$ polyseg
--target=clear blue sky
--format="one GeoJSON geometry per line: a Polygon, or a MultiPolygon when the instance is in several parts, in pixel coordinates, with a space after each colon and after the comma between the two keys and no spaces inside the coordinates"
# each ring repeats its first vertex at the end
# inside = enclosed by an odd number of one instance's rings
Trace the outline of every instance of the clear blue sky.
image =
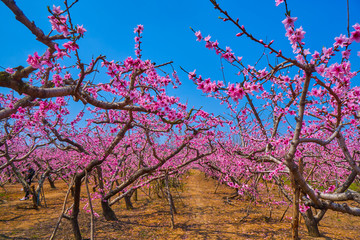
{"type": "MultiPolygon", "coordinates": [[[[190,71],[197,69],[197,73],[217,80],[222,79],[219,57],[213,52],[205,49],[204,44],[198,42],[189,27],[202,32],[204,36],[211,35],[213,40],[217,39],[222,47],[230,46],[237,55],[243,55],[245,64],[253,64],[259,57],[263,49],[244,38],[238,38],[234,36],[238,31],[231,23],[225,23],[218,19],[219,14],[208,0],[193,0],[171,1],[167,0],[107,1],[81,0],[74,7],[72,11],[73,22],[84,26],[87,30],[85,37],[79,42],[81,57],[87,59],[100,54],[107,55],[108,59],[123,60],[129,55],[134,56],[134,35],[133,30],[139,23],[144,25],[143,41],[142,46],[144,59],[148,58],[159,64],[170,61],[174,61],[174,66],[179,73],[183,86],[172,94],[180,96],[183,102],[188,101],[190,106],[203,106],[206,111],[220,113],[219,102],[201,97],[201,92],[188,80],[187,75],[181,72],[179,65],[190,71]]],[[[299,17],[295,27],[303,26],[306,33],[305,38],[306,46],[311,52],[320,51],[323,46],[330,47],[333,43],[334,38],[342,33],[346,35],[347,20],[347,9],[346,0],[288,0],[288,4],[292,16],[299,17]]],[[[285,17],[285,8],[284,3],[276,8],[274,0],[219,0],[220,4],[235,18],[239,18],[241,23],[252,33],[262,39],[275,40],[274,46],[292,56],[290,46],[285,35],[285,29],[281,22],[285,17]]],[[[1,41],[0,67],[15,67],[19,65],[26,65],[27,55],[37,51],[42,53],[45,49],[43,45],[39,44],[27,29],[14,19],[13,14],[4,4],[0,2],[0,25],[2,34],[1,41]]],[[[25,0],[17,0],[17,4],[21,7],[25,14],[47,33],[50,29],[50,25],[47,19],[48,14],[46,5],[61,5],[63,1],[25,0]]],[[[350,25],[360,21],[360,0],[350,0],[350,25]]],[[[235,73],[230,66],[225,66],[226,81],[237,82],[235,73]]],[[[354,68],[359,69],[360,65],[360,58],[356,56],[356,52],[360,50],[358,46],[353,51],[352,63],[354,68]]],[[[0,92],[6,92],[1,87],[0,92]]]]}

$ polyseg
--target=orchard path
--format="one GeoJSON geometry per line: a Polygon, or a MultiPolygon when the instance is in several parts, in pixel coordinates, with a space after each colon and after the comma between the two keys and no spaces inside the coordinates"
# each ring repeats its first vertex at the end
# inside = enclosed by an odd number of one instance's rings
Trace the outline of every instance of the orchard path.
{"type": "MultiPolygon", "coordinates": [[[[220,184],[215,194],[214,191],[217,185],[217,181],[207,177],[198,170],[192,170],[182,180],[182,190],[171,189],[178,213],[175,217],[175,228],[171,230],[170,225],[169,207],[165,198],[159,199],[153,193],[150,199],[144,191],[139,191],[138,201],[133,201],[134,210],[127,210],[123,201],[119,204],[112,206],[119,220],[115,222],[107,222],[102,217],[96,218],[96,239],[116,240],[121,239],[127,240],[170,239],[284,239],[290,239],[290,220],[286,217],[281,223],[279,220],[287,207],[283,206],[273,206],[271,219],[269,219],[269,207],[259,201],[256,205],[252,204],[249,209],[249,215],[246,214],[249,203],[245,201],[227,199],[235,190],[220,184]]],[[[31,202],[17,200],[23,196],[19,185],[8,185],[6,195],[0,188],[0,239],[26,240],[33,239],[48,239],[59,216],[67,186],[58,180],[56,189],[50,189],[49,186],[45,186],[46,199],[48,207],[35,210],[31,208],[31,202]]],[[[320,230],[326,236],[318,239],[347,240],[360,239],[360,229],[358,218],[346,215],[329,212],[321,223],[320,230]]],[[[68,221],[63,220],[56,239],[72,240],[71,227],[68,221]]],[[[89,215],[82,210],[79,218],[84,239],[89,238],[89,215]]],[[[307,236],[303,224],[301,224],[300,233],[301,239],[314,239],[307,236]]],[[[95,204],[95,209],[101,215],[100,207],[95,204]]],[[[267,195],[262,195],[263,201],[267,200],[267,195]]],[[[289,210],[287,216],[291,215],[289,210]]]]}
{"type": "MultiPolygon", "coordinates": [[[[279,221],[286,208],[282,206],[277,207],[273,205],[272,216],[271,220],[268,218],[269,214],[269,207],[264,204],[249,205],[247,201],[232,200],[228,198],[235,191],[224,185],[218,185],[217,181],[211,178],[205,176],[205,174],[197,170],[191,170],[189,176],[183,180],[185,186],[181,195],[183,205],[177,200],[179,206],[178,210],[179,214],[175,216],[175,222],[176,228],[170,232],[169,237],[159,239],[242,239],[290,239],[290,221],[287,217],[281,222],[279,221]],[[249,210],[247,215],[248,206],[249,210]]],[[[301,239],[335,240],[336,239],[360,239],[359,227],[353,224],[352,227],[346,225],[350,223],[350,221],[345,222],[333,219],[328,224],[325,220],[320,228],[324,234],[324,237],[318,238],[312,238],[308,237],[303,225],[300,229],[300,233],[301,239]],[[342,231],[332,226],[339,226],[339,224],[348,229],[342,231]]],[[[348,216],[343,216],[342,221],[347,220],[348,216]]],[[[292,214],[289,210],[287,215],[292,214]]]]}
{"type": "Polygon", "coordinates": [[[188,204],[189,209],[192,209],[192,213],[193,213],[192,217],[194,222],[200,224],[201,228],[206,227],[209,223],[209,218],[211,219],[210,213],[218,206],[222,205],[223,199],[211,199],[216,201],[211,206],[208,195],[211,194],[210,191],[215,191],[212,186],[204,186],[200,172],[195,172],[192,177],[188,178],[186,182],[187,192],[189,197],[188,204]]]}
{"type": "Polygon", "coordinates": [[[231,208],[230,202],[224,207],[226,198],[232,193],[231,189],[221,188],[217,188],[217,194],[214,193],[216,188],[216,182],[211,179],[205,179],[208,181],[204,181],[205,175],[199,171],[193,170],[188,178],[184,179],[185,187],[184,191],[182,194],[186,201],[183,210],[188,217],[185,228],[186,232],[192,233],[192,235],[188,234],[185,234],[184,238],[193,236],[196,232],[198,238],[211,239],[225,239],[225,234],[227,238],[236,239],[237,234],[236,231],[236,224],[234,224],[237,219],[225,212],[230,206],[231,208]],[[227,219],[219,218],[222,214],[225,218],[227,215],[227,219]]]}

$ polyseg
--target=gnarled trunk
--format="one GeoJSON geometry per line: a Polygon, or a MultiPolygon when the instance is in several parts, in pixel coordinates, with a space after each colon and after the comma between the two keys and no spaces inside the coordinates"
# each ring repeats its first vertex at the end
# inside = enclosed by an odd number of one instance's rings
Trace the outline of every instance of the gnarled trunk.
{"type": "Polygon", "coordinates": [[[303,218],[304,218],[306,227],[307,227],[308,233],[310,236],[315,237],[320,237],[321,235],[318,228],[318,222],[313,215],[311,208],[309,208],[306,212],[302,214],[303,218]]]}
{"type": "Polygon", "coordinates": [[[82,238],[80,230],[77,216],[75,217],[71,217],[70,220],[72,226],[74,237],[74,239],[78,240],[82,240],[82,238]]]}
{"type": "Polygon", "coordinates": [[[131,199],[132,193],[129,194],[125,196],[124,196],[126,207],[129,211],[130,210],[134,208],[132,204],[131,199]]]}
{"type": "Polygon", "coordinates": [[[82,240],[82,238],[78,221],[79,207],[80,202],[81,184],[82,175],[81,174],[77,174],[75,178],[75,183],[73,188],[74,196],[73,195],[74,200],[74,204],[72,210],[71,216],[70,217],[70,221],[72,226],[74,237],[77,240],[82,240]]]}
{"type": "Polygon", "coordinates": [[[56,189],[56,187],[53,180],[49,174],[47,178],[51,188],[54,189],[56,189]]]}
{"type": "Polygon", "coordinates": [[[111,221],[116,221],[118,220],[115,213],[111,208],[108,201],[104,200],[102,200],[101,203],[103,216],[104,216],[106,220],[111,221]]]}
{"type": "Polygon", "coordinates": [[[175,226],[174,218],[174,214],[176,214],[176,209],[173,200],[170,190],[169,183],[168,173],[166,171],[165,176],[165,184],[168,200],[170,209],[171,223],[171,228],[174,228],[175,226]]]}

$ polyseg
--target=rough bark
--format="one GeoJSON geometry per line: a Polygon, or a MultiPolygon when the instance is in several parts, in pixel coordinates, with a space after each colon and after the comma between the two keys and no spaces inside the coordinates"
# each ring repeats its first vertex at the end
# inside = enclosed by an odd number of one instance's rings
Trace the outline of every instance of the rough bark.
{"type": "Polygon", "coordinates": [[[124,196],[126,207],[128,210],[132,210],[134,208],[131,201],[131,198],[133,194],[133,191],[130,191],[132,192],[128,192],[130,193],[124,196]]]}
{"type": "Polygon", "coordinates": [[[168,200],[169,204],[171,221],[171,228],[173,228],[175,227],[174,218],[174,214],[176,214],[176,211],[172,196],[170,190],[169,183],[168,174],[166,171],[165,176],[165,184],[167,195],[168,200]]]}
{"type": "Polygon", "coordinates": [[[73,195],[74,202],[70,219],[75,240],[82,240],[82,237],[78,221],[79,208],[80,204],[81,183],[81,180],[82,178],[80,174],[76,174],[74,185],[74,197],[73,195]]]}
{"type": "Polygon", "coordinates": [[[48,178],[47,178],[51,188],[54,189],[56,189],[56,187],[53,180],[49,174],[48,178]]]}
{"type": "Polygon", "coordinates": [[[303,219],[304,217],[306,228],[307,226],[308,233],[310,236],[315,237],[319,237],[321,236],[318,228],[318,223],[314,217],[312,211],[310,207],[303,215],[302,213],[303,219]]]}
{"type": "Polygon", "coordinates": [[[35,192],[34,191],[37,201],[37,205],[41,206],[40,197],[43,186],[44,183],[46,178],[47,178],[50,172],[50,169],[47,169],[41,176],[38,182],[38,185],[35,192]]]}
{"type": "MultiPolygon", "coordinates": [[[[125,135],[128,130],[133,126],[131,125],[132,119],[132,114],[129,121],[121,130],[120,130],[109,146],[106,150],[101,160],[94,160],[87,165],[85,169],[75,175],[74,191],[73,202],[74,200],[72,212],[70,219],[72,225],[74,236],[76,240],[81,240],[81,234],[78,222],[78,218],[80,203],[81,181],[85,176],[86,172],[88,174],[95,168],[103,163],[112,152],[116,146],[125,135]]],[[[105,208],[105,213],[111,220],[111,212],[108,210],[110,209],[115,216],[115,214],[108,204],[107,199],[102,201],[103,212],[105,208]]]]}
{"type": "Polygon", "coordinates": [[[109,205],[109,202],[107,201],[102,200],[101,203],[102,209],[102,213],[106,220],[111,221],[116,221],[118,220],[115,213],[109,205]]]}
{"type": "Polygon", "coordinates": [[[299,204],[300,192],[300,188],[299,188],[294,184],[293,188],[294,192],[293,197],[293,208],[292,227],[292,239],[297,240],[299,239],[298,229],[299,227],[299,204]]]}

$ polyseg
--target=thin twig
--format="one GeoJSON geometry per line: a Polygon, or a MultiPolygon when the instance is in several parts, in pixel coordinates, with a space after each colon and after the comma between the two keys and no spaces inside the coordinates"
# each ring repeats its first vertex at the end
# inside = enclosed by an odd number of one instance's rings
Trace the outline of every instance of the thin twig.
{"type": "Polygon", "coordinates": [[[91,220],[90,233],[91,231],[90,239],[93,240],[94,240],[94,213],[92,204],[91,199],[91,198],[88,185],[88,175],[86,169],[85,171],[85,183],[88,197],[90,209],[91,211],[91,220]]]}
{"type": "Polygon", "coordinates": [[[221,56],[220,59],[220,61],[222,74],[223,80],[226,85],[226,82],[224,70],[224,67],[221,56]]]}
{"type": "Polygon", "coordinates": [[[73,185],[75,180],[76,172],[75,172],[74,176],[70,185],[69,186],[69,187],[67,191],[63,205],[62,211],[60,215],[54,230],[50,238],[50,240],[53,240],[60,224],[61,220],[64,216],[64,215],[66,208],[66,203],[71,189],[73,185]]]}
{"type": "Polygon", "coordinates": [[[250,214],[250,207],[252,203],[252,201],[250,201],[247,207],[246,211],[246,215],[242,217],[239,221],[239,223],[243,222],[250,214]]]}
{"type": "Polygon", "coordinates": [[[281,223],[286,213],[290,207],[290,203],[287,208],[284,212],[280,220],[281,223]]]}

